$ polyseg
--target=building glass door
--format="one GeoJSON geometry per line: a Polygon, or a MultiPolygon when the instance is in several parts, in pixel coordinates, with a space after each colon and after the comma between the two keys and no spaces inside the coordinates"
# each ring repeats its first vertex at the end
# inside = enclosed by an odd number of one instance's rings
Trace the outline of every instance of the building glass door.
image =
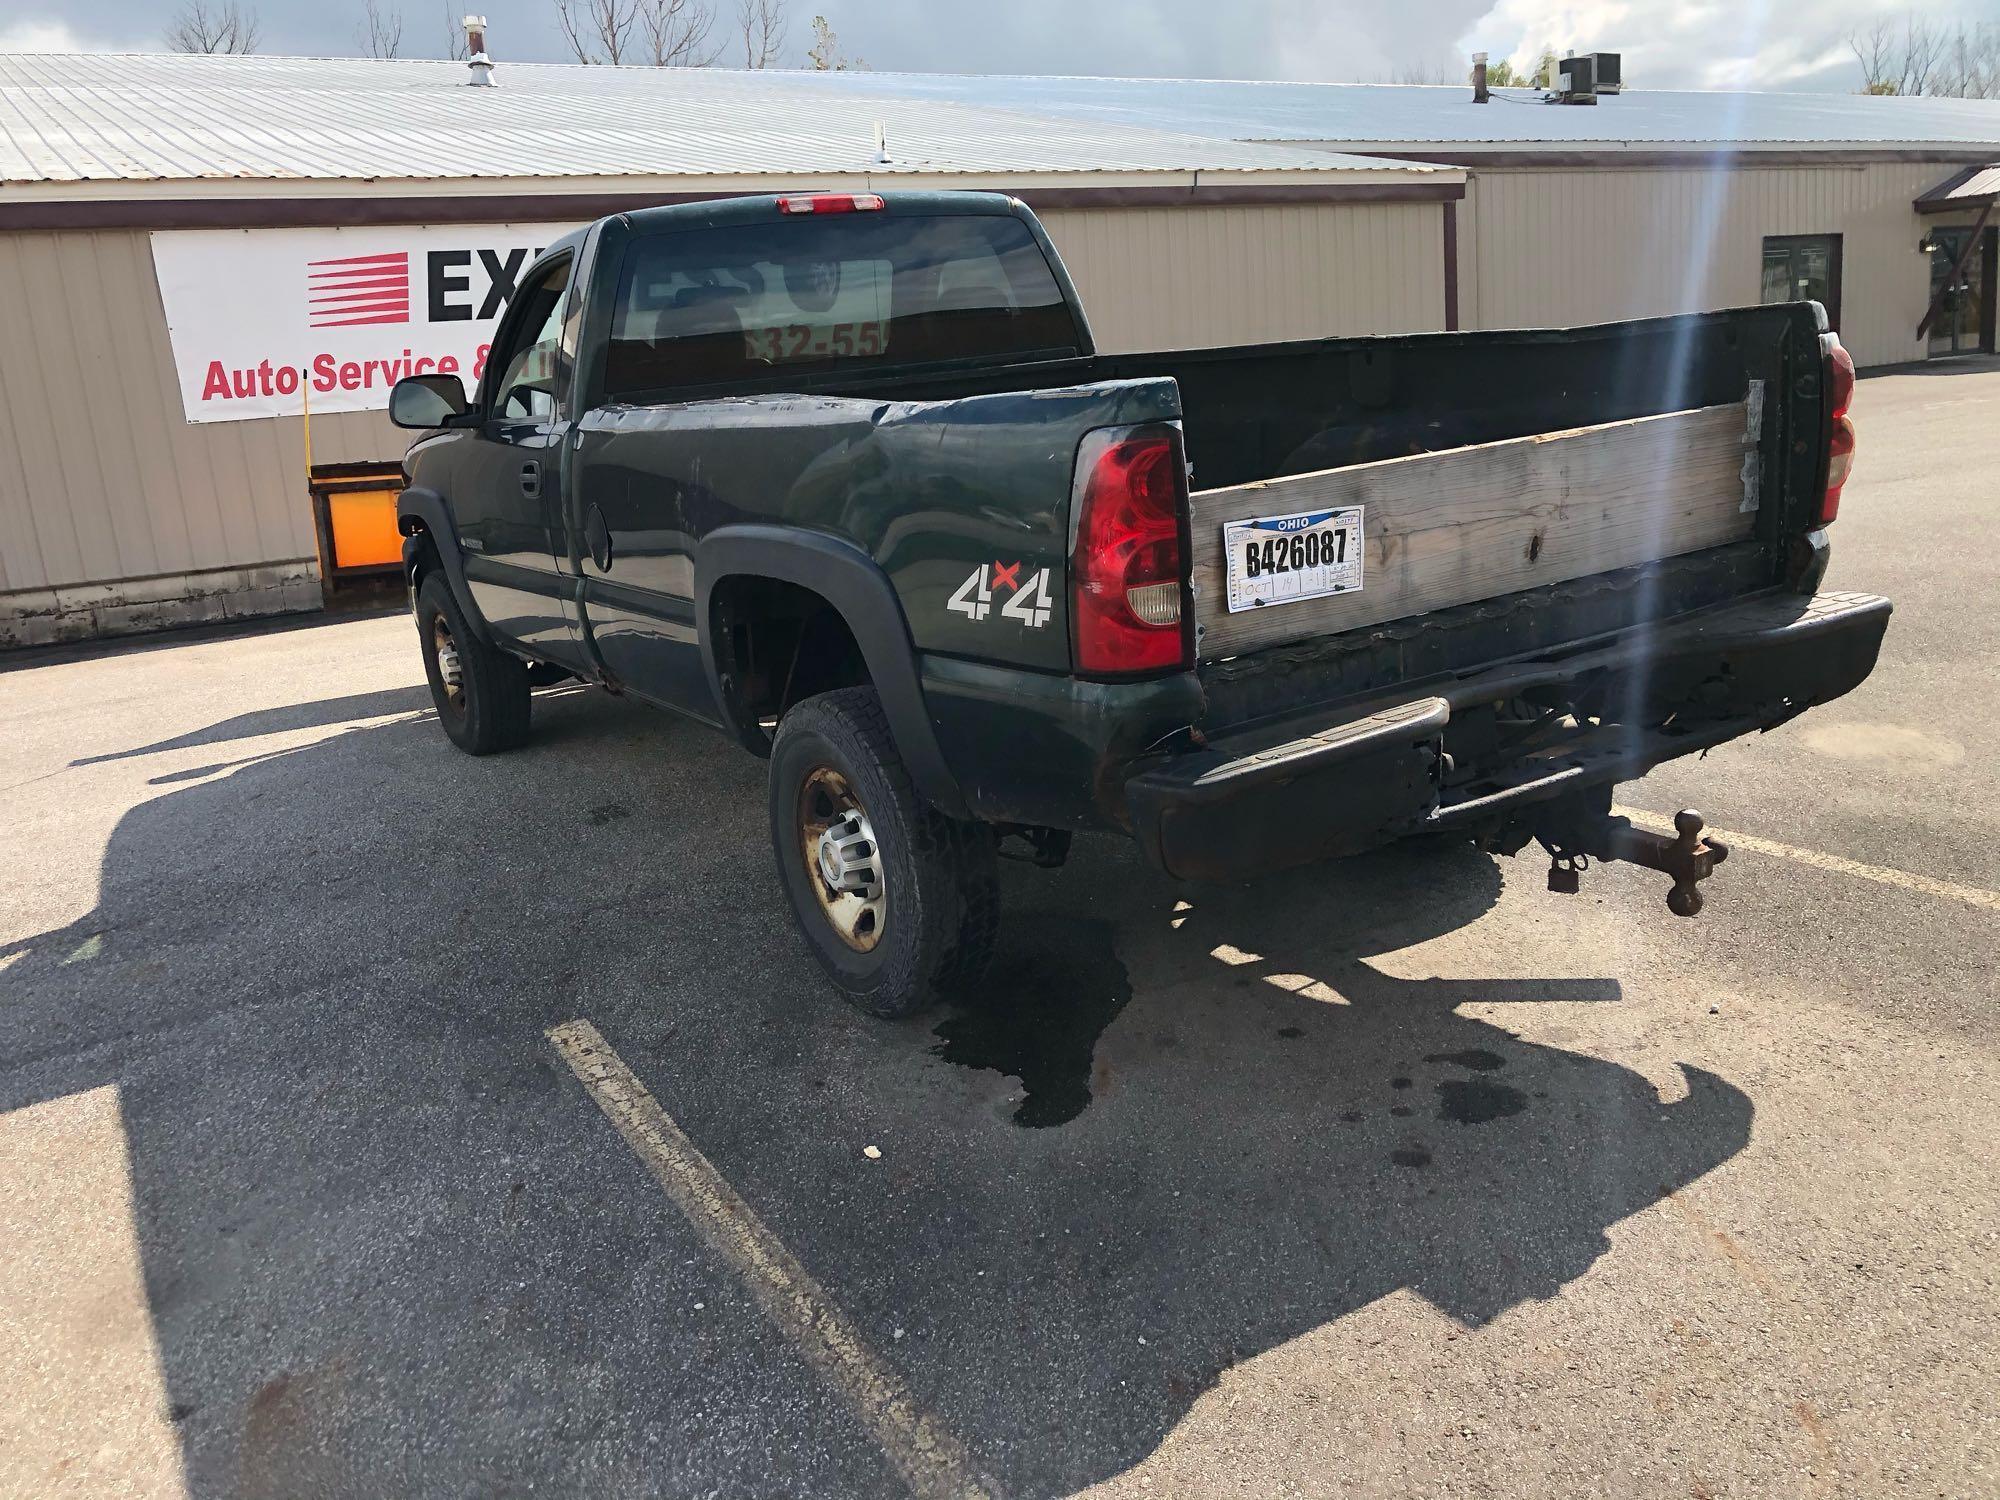
{"type": "Polygon", "coordinates": [[[1984,243],[1965,256],[1954,278],[1953,271],[1973,232],[1968,226],[1936,227],[1928,234],[1931,245],[1929,290],[1931,303],[1937,303],[1941,291],[1945,297],[1930,325],[1927,352],[1933,356],[1994,350],[1993,269],[1995,230],[1984,230],[1984,243]]]}

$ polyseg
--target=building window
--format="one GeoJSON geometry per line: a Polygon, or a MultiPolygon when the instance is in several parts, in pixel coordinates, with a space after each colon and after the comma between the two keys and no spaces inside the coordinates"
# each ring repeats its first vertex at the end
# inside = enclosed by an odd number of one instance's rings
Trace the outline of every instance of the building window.
{"type": "Polygon", "coordinates": [[[1762,273],[1760,301],[1766,304],[1811,300],[1820,302],[1826,311],[1830,327],[1838,331],[1840,322],[1841,242],[1840,235],[1770,236],[1762,241],[1762,273]]]}

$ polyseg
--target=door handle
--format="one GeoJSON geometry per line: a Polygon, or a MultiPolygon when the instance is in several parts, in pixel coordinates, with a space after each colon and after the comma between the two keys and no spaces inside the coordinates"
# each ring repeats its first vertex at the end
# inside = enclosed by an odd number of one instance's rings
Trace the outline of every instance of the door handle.
{"type": "Polygon", "coordinates": [[[541,467],[538,461],[530,460],[522,464],[520,472],[520,485],[522,494],[528,499],[540,499],[542,490],[542,476],[541,467]]]}
{"type": "Polygon", "coordinates": [[[592,560],[600,572],[608,572],[612,566],[613,556],[612,538],[605,518],[601,510],[596,504],[591,504],[585,518],[584,536],[587,550],[592,560]]]}

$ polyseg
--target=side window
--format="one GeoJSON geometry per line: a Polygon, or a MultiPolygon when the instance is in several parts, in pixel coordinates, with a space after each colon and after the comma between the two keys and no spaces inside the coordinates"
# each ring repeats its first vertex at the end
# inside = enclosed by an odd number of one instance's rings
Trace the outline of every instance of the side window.
{"type": "Polygon", "coordinates": [[[1840,313],[1841,236],[1837,235],[1770,236],[1763,239],[1760,301],[1767,304],[1809,300],[1819,301],[1826,310],[1830,325],[1838,330],[1840,313]]]}
{"type": "MultiPolygon", "coordinates": [[[[505,418],[543,420],[553,418],[556,412],[564,292],[568,282],[570,263],[567,259],[516,295],[523,308],[523,320],[513,326],[518,340],[507,354],[496,389],[495,415],[505,418]]],[[[501,359],[502,350],[495,348],[491,357],[501,359]]]]}

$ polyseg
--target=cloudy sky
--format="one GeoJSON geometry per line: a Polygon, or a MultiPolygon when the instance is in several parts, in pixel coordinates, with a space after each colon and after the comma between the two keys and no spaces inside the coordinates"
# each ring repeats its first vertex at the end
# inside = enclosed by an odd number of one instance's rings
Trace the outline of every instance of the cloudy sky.
{"type": "MultiPolygon", "coordinates": [[[[1818,0],[1804,5],[1765,0],[1222,0],[781,0],[791,6],[787,63],[803,63],[813,13],[826,14],[844,51],[879,69],[1376,81],[1437,81],[1458,77],[1471,50],[1527,58],[1543,46],[1623,52],[1628,85],[1668,87],[1762,87],[1851,91],[1860,80],[1846,35],[1909,10],[1908,0],[1818,0]]],[[[0,8],[0,50],[158,49],[163,20],[182,0],[7,0],[0,8]]],[[[363,0],[239,0],[261,18],[263,52],[314,55],[358,51],[363,0]]],[[[502,60],[564,60],[553,0],[474,0],[491,22],[489,49],[502,60]]],[[[403,20],[403,56],[443,56],[449,17],[463,11],[465,0],[376,0],[403,20]]],[[[1932,19],[2000,20],[2000,0],[1925,0],[1920,9],[1932,19]]],[[[723,14],[722,32],[738,0],[705,0],[723,14]]]]}

